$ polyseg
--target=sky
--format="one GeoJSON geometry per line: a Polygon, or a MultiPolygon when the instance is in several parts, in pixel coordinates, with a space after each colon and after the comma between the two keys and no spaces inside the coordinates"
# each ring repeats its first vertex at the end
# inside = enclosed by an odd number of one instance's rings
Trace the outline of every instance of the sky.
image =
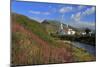
{"type": "Polygon", "coordinates": [[[96,10],[95,6],[78,5],[72,4],[62,4],[52,3],[48,3],[32,2],[25,2],[15,1],[13,0],[12,4],[11,5],[11,10],[12,12],[24,15],[30,18],[38,21],[41,22],[44,20],[56,20],[61,22],[62,23],[69,24],[76,27],[88,27],[92,29],[95,29],[96,17],[96,10]]]}

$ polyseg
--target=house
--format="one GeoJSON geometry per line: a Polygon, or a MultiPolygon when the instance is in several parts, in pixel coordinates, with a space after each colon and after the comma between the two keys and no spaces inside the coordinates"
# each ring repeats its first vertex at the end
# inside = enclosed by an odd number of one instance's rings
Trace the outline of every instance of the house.
{"type": "Polygon", "coordinates": [[[87,34],[86,32],[81,32],[81,35],[86,35],[90,36],[94,33],[92,31],[87,34]]]}
{"type": "Polygon", "coordinates": [[[68,32],[67,30],[66,33],[68,35],[74,35],[76,32],[72,29],[68,28],[68,32]]]}
{"type": "Polygon", "coordinates": [[[69,28],[68,24],[66,27],[66,29],[64,28],[62,23],[61,22],[60,28],[58,32],[58,34],[63,35],[75,35],[76,31],[72,30],[74,29],[69,28]]]}
{"type": "Polygon", "coordinates": [[[81,32],[81,35],[86,35],[86,32],[81,32]]]}

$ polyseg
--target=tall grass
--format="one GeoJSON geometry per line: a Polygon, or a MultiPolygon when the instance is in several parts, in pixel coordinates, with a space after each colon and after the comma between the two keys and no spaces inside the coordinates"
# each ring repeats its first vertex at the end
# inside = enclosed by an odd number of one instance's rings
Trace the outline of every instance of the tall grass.
{"type": "Polygon", "coordinates": [[[22,26],[31,31],[35,34],[39,36],[41,38],[49,43],[55,43],[53,45],[57,45],[56,44],[54,41],[54,40],[48,33],[43,25],[38,22],[34,20],[32,20],[26,17],[21,15],[15,14],[13,18],[14,21],[22,25],[22,26]],[[15,20],[16,20],[17,21],[15,21],[15,20]]]}
{"type": "MultiPolygon", "coordinates": [[[[46,31],[45,27],[36,21],[32,20],[31,20],[28,18],[24,16],[15,14],[15,15],[11,17],[13,17],[12,21],[12,25],[13,23],[18,24],[21,25],[19,26],[21,27],[16,30],[18,31],[12,31],[12,63],[16,65],[20,65],[35,64],[42,64],[57,63],[71,62],[73,61],[72,54],[72,50],[70,44],[65,44],[60,41],[56,42],[58,41],[55,40],[49,35],[48,34],[46,31]],[[48,42],[47,43],[46,45],[42,45],[39,43],[33,38],[32,37],[30,34],[34,34],[44,41],[48,42]],[[22,29],[20,29],[20,28],[23,28],[25,32],[24,33],[22,29]],[[27,32],[25,31],[28,30],[27,32]],[[29,32],[30,31],[32,32],[29,32]]],[[[79,54],[79,53],[82,54],[80,51],[75,48],[74,48],[75,50],[73,54],[74,57],[79,59],[80,55],[77,56],[77,54],[79,54]],[[75,52],[79,52],[77,53],[75,52]]],[[[84,59],[83,57],[82,59],[84,59]]]]}

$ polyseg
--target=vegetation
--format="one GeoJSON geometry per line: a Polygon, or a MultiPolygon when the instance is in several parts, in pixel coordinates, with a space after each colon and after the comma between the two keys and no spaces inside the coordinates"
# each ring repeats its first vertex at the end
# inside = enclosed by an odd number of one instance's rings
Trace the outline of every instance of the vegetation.
{"type": "Polygon", "coordinates": [[[87,62],[91,61],[95,61],[96,58],[88,53],[89,52],[85,52],[87,51],[81,48],[78,48],[73,46],[72,49],[73,50],[72,53],[74,61],[75,62],[81,62],[86,61],[84,62],[89,61],[87,62]]]}
{"type": "Polygon", "coordinates": [[[65,45],[61,43],[57,42],[55,42],[55,40],[51,37],[48,34],[43,26],[39,23],[37,21],[31,20],[24,16],[16,14],[13,14],[12,25],[12,64],[19,65],[35,64],[41,64],[56,63],[70,62],[72,61],[71,56],[72,58],[71,53],[70,47],[68,47],[65,45]]]}
{"type": "Polygon", "coordinates": [[[88,33],[92,31],[91,30],[87,28],[85,30],[86,34],[90,34],[88,33]]]}
{"type": "Polygon", "coordinates": [[[96,46],[95,43],[95,35],[90,35],[92,36],[86,35],[83,36],[83,35],[78,36],[80,35],[60,35],[53,33],[49,34],[53,37],[58,38],[62,40],[67,40],[80,42],[85,43],[91,45],[96,46]]]}
{"type": "MultiPolygon", "coordinates": [[[[12,61],[12,64],[17,65],[38,64],[43,64],[60,63],[70,62],[79,61],[87,61],[94,60],[96,59],[83,50],[79,48],[77,48],[71,45],[71,43],[66,42],[66,43],[62,40],[58,39],[60,38],[51,37],[51,36],[52,35],[48,34],[48,31],[52,30],[50,29],[51,27],[49,29],[49,30],[46,28],[47,27],[44,22],[44,25],[42,22],[42,24],[34,20],[32,20],[25,16],[17,14],[12,14],[12,24],[11,22],[12,26],[12,54],[11,52],[12,58],[11,57],[12,61]]],[[[53,22],[51,25],[52,26],[53,22]]],[[[49,24],[48,25],[49,27],[49,24]]]]}

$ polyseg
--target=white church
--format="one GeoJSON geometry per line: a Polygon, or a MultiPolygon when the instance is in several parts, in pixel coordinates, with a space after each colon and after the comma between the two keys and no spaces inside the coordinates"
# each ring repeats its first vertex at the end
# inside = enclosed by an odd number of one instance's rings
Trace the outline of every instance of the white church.
{"type": "Polygon", "coordinates": [[[75,35],[76,32],[72,29],[67,26],[69,25],[65,26],[68,28],[66,29],[65,30],[62,23],[61,22],[60,27],[58,34],[63,35],[75,35]]]}

